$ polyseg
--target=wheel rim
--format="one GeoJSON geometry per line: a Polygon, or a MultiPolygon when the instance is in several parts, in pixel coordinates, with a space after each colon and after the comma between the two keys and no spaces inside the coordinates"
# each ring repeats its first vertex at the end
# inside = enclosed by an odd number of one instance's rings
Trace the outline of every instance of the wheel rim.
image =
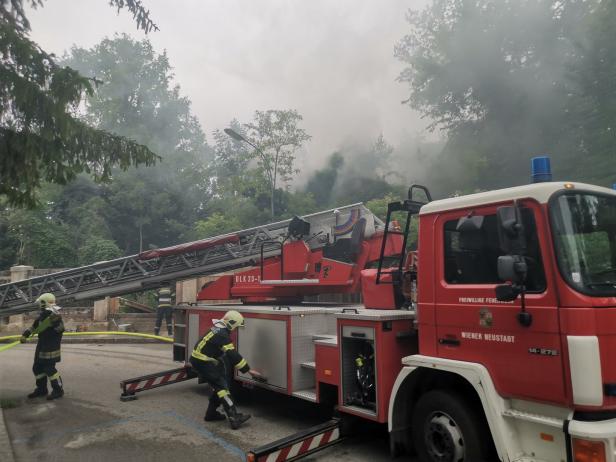
{"type": "Polygon", "coordinates": [[[464,461],[465,454],[463,436],[456,422],[448,415],[442,412],[433,412],[426,421],[424,434],[427,451],[433,461],[438,462],[457,462],[464,461]]]}

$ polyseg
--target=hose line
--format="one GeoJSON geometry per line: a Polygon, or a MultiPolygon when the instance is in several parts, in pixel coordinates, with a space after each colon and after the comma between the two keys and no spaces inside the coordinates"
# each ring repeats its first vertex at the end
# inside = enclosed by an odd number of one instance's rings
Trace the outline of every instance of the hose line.
{"type": "MultiPolygon", "coordinates": [[[[149,338],[169,343],[173,342],[173,338],[164,337],[151,334],[117,331],[104,331],[102,332],[67,332],[62,335],[67,336],[85,336],[108,335],[120,335],[136,337],[149,338]]],[[[21,343],[19,339],[23,336],[19,335],[11,335],[9,336],[0,337],[0,342],[14,340],[18,340],[1,346],[0,347],[0,352],[7,350],[21,343]]],[[[30,337],[31,338],[37,335],[36,334],[30,337]]]]}

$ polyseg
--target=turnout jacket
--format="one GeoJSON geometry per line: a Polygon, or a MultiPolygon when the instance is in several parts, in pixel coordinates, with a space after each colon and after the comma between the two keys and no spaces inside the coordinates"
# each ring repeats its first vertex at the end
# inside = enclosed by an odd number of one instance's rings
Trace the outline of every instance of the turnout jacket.
{"type": "Polygon", "coordinates": [[[157,294],[158,298],[158,308],[167,308],[172,306],[172,298],[174,295],[170,287],[164,287],[159,289],[157,294]]]}
{"type": "Polygon", "coordinates": [[[247,362],[236,349],[230,338],[230,331],[225,327],[214,326],[197,342],[192,353],[192,358],[206,362],[213,362],[217,363],[225,354],[233,366],[241,372],[246,373],[250,368],[247,362]]]}
{"type": "Polygon", "coordinates": [[[61,342],[63,333],[65,329],[61,315],[55,313],[46,309],[41,311],[40,315],[34,322],[30,329],[26,330],[23,335],[27,337],[34,334],[38,334],[38,340],[35,355],[35,361],[59,362],[61,359],[61,342]]]}

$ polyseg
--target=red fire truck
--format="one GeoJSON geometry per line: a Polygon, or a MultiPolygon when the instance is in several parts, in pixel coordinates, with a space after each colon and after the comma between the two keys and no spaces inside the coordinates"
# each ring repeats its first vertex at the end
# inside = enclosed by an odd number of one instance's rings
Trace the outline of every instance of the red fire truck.
{"type": "MultiPolygon", "coordinates": [[[[72,274],[54,276],[55,280],[30,280],[30,286],[0,287],[0,305],[14,309],[41,291],[62,285],[65,296],[74,298],[131,291],[192,275],[228,271],[200,289],[195,303],[175,307],[174,359],[184,364],[180,368],[122,382],[124,400],[133,398],[138,392],[196,377],[188,362],[194,344],[227,309],[236,309],[244,315],[247,327],[237,330],[234,340],[241,354],[268,379],[264,383],[235,371],[235,382],[335,407],[339,413],[388,425],[391,454],[415,453],[421,462],[541,461],[548,462],[616,462],[616,190],[569,182],[541,182],[523,186],[433,201],[422,186],[412,187],[406,200],[389,204],[385,223],[359,204],[170,248],[159,249],[107,263],[108,273],[93,265],[81,279],[72,274]],[[362,304],[320,303],[308,300],[323,294],[350,294],[361,293],[362,304]],[[415,249],[408,237],[414,215],[419,223],[415,249]],[[107,274],[103,288],[94,275],[107,274]],[[212,300],[231,300],[224,305],[212,300]]],[[[335,423],[297,437],[284,439],[250,454],[249,460],[292,460],[334,442],[340,437],[335,423]]]]}

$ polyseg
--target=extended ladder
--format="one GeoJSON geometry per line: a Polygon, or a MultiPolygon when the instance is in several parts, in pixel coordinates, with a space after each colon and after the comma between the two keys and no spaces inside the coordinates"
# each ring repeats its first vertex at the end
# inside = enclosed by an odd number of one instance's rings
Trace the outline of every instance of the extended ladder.
{"type": "MultiPolygon", "coordinates": [[[[69,301],[87,299],[97,299],[150,289],[158,288],[166,282],[201,275],[218,273],[256,264],[261,257],[265,258],[280,255],[280,243],[286,238],[290,219],[211,238],[170,247],[147,251],[134,255],[11,283],[0,285],[0,317],[31,310],[38,295],[47,292],[53,293],[58,301],[69,301]]],[[[349,232],[353,224],[361,218],[370,218],[378,229],[384,229],[384,223],[360,203],[305,216],[301,218],[310,224],[310,234],[305,241],[313,249],[325,246],[330,242],[330,236],[343,235],[349,232]]]]}

